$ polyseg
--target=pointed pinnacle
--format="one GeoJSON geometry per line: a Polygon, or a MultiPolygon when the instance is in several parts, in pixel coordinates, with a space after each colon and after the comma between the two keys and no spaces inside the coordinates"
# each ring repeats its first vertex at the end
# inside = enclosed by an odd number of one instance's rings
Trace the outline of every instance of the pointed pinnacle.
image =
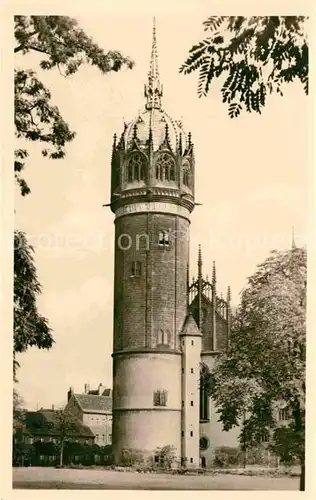
{"type": "Polygon", "coordinates": [[[153,137],[152,130],[151,126],[149,130],[148,143],[149,147],[152,147],[153,143],[153,137]]]}
{"type": "Polygon", "coordinates": [[[135,124],[133,130],[133,139],[136,140],[137,140],[137,124],[135,124]]]}
{"type": "Polygon", "coordinates": [[[230,304],[231,300],[231,290],[230,286],[228,286],[227,291],[227,303],[230,304]]]}
{"type": "Polygon", "coordinates": [[[215,285],[216,283],[216,268],[215,261],[213,261],[212,279],[213,284],[215,285]]]}
{"type": "Polygon", "coordinates": [[[180,132],[179,141],[179,152],[181,156],[182,154],[183,149],[182,142],[182,135],[180,132]]]}

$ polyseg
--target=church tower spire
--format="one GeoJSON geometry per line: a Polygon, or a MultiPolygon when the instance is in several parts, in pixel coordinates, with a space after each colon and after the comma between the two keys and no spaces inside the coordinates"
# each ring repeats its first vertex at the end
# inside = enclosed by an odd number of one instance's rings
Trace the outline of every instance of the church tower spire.
{"type": "Polygon", "coordinates": [[[147,98],[146,107],[147,110],[154,109],[161,109],[161,98],[163,94],[162,86],[160,82],[158,62],[158,56],[156,34],[156,21],[154,16],[153,21],[152,48],[150,60],[150,65],[148,75],[148,82],[145,86],[145,97],[147,98]]]}

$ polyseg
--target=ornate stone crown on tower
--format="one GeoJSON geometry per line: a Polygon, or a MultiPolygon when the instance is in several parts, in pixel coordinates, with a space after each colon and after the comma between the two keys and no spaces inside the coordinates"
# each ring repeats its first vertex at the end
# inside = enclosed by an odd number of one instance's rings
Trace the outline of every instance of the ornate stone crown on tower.
{"type": "Polygon", "coordinates": [[[131,202],[131,196],[137,197],[137,201],[162,201],[160,197],[167,197],[166,201],[184,206],[192,212],[194,205],[194,159],[193,146],[190,133],[186,134],[180,121],[174,121],[162,106],[163,87],[160,81],[158,61],[155,20],[154,18],[151,56],[147,82],[144,92],[146,100],[144,108],[131,122],[124,124],[124,129],[118,142],[114,135],[112,159],[111,207],[114,213],[117,207],[131,202]]]}

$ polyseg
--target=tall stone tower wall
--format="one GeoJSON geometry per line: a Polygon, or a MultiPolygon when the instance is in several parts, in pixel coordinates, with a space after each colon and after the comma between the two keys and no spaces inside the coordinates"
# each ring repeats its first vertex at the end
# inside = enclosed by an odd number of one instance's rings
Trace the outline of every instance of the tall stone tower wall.
{"type": "MultiPolygon", "coordinates": [[[[180,350],[179,336],[187,311],[186,268],[189,256],[189,244],[188,239],[189,223],[188,219],[169,213],[156,213],[148,212],[127,215],[117,218],[115,222],[115,283],[114,306],[114,351],[159,347],[162,333],[168,337],[164,340],[164,344],[170,349],[180,350]],[[159,235],[162,230],[170,234],[168,246],[159,243],[159,235]],[[135,272],[136,265],[139,269],[135,272]]],[[[177,208],[171,206],[170,211],[177,208]]]]}
{"type": "Polygon", "coordinates": [[[115,462],[120,463],[125,449],[139,450],[145,455],[155,455],[156,449],[170,445],[179,459],[181,454],[182,390],[182,357],[180,336],[187,316],[188,305],[189,219],[194,206],[194,153],[190,134],[186,135],[180,121],[174,121],[163,109],[161,104],[162,88],[159,77],[155,27],[154,25],[152,50],[148,83],[145,87],[146,102],[144,111],[125,127],[118,143],[114,137],[112,159],[111,208],[115,215],[114,337],[113,360],[113,451],[115,462]]]}
{"type": "MultiPolygon", "coordinates": [[[[116,463],[119,462],[123,449],[130,448],[139,450],[146,454],[154,455],[157,448],[167,445],[173,446],[179,458],[181,453],[181,368],[180,335],[187,312],[187,291],[186,276],[189,253],[188,242],[189,219],[171,212],[182,211],[174,205],[165,204],[164,209],[172,213],[153,212],[133,213],[118,217],[115,222],[116,244],[115,257],[114,340],[113,362],[114,366],[113,405],[114,418],[112,435],[116,463]],[[160,233],[165,231],[169,233],[168,245],[162,245],[159,239],[160,233]],[[156,402],[155,398],[159,391],[165,394],[166,401],[156,402]],[[133,275],[138,261],[139,274],[133,275]]],[[[141,209],[140,203],[135,209],[141,209]]],[[[158,205],[152,205],[153,210],[158,205]]]]}

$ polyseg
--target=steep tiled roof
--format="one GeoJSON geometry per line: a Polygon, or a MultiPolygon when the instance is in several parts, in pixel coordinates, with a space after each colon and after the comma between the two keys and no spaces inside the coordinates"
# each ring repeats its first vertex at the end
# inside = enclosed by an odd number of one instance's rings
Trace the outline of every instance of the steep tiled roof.
{"type": "Polygon", "coordinates": [[[112,397],[108,396],[101,396],[90,394],[73,394],[81,407],[83,411],[89,412],[100,413],[112,413],[112,397]]]}
{"type": "Polygon", "coordinates": [[[190,312],[186,319],[183,327],[181,333],[181,335],[192,336],[202,336],[202,334],[197,325],[191,313],[190,312]]]}

